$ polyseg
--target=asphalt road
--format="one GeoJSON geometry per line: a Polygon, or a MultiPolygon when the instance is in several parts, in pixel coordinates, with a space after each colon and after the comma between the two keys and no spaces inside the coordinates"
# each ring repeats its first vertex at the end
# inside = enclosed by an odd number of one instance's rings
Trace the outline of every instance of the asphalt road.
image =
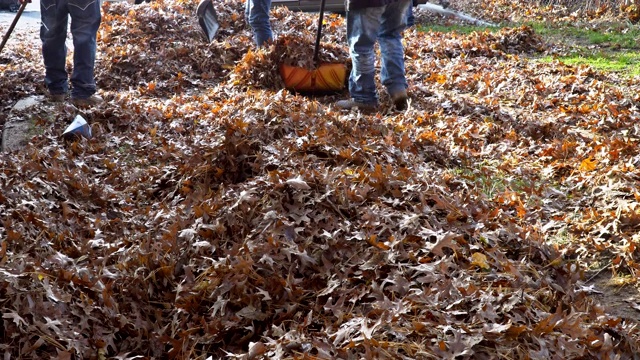
{"type": "MultiPolygon", "coordinates": [[[[14,33],[18,31],[26,29],[35,30],[39,29],[40,25],[40,0],[32,0],[33,2],[28,4],[18,21],[14,30],[14,33]]],[[[0,13],[0,29],[2,29],[4,35],[15,18],[17,13],[2,10],[0,13]]]]}

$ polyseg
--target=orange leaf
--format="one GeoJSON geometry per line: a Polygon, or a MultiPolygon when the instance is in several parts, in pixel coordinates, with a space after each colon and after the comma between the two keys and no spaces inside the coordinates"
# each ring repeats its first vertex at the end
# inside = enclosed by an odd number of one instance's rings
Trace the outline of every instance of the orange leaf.
{"type": "Polygon", "coordinates": [[[519,203],[516,207],[517,216],[521,218],[523,218],[526,216],[527,212],[527,210],[525,206],[520,202],[519,203]]]}
{"type": "Polygon", "coordinates": [[[473,254],[471,258],[471,265],[474,266],[474,265],[479,267],[480,268],[485,270],[489,270],[490,269],[490,265],[488,264],[486,255],[483,254],[479,252],[473,253],[473,254]]]}
{"type": "Polygon", "coordinates": [[[438,344],[440,350],[442,351],[446,351],[447,349],[446,343],[444,341],[440,341],[438,344]]]}
{"type": "Polygon", "coordinates": [[[585,159],[581,162],[579,169],[581,171],[592,171],[596,169],[598,161],[590,157],[585,159]]]}
{"type": "Polygon", "coordinates": [[[506,332],[507,337],[512,339],[516,338],[525,331],[527,330],[527,327],[525,325],[522,325],[518,326],[511,326],[506,332]]]}
{"type": "Polygon", "coordinates": [[[390,247],[383,243],[377,241],[377,235],[371,235],[367,241],[370,245],[374,246],[382,250],[389,250],[390,248],[390,247]]]}

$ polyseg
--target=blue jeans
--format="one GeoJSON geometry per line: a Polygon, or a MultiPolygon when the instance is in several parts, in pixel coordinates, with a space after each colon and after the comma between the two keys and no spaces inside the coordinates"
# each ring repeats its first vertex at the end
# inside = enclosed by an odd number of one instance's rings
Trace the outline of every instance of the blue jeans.
{"type": "Polygon", "coordinates": [[[259,47],[264,45],[264,43],[273,39],[273,35],[270,23],[269,13],[271,5],[271,0],[246,0],[245,16],[253,30],[255,43],[259,47]]]}
{"type": "Polygon", "coordinates": [[[381,57],[381,80],[390,95],[393,95],[406,90],[408,86],[405,75],[404,60],[404,51],[402,43],[402,33],[406,26],[408,8],[411,4],[411,0],[400,0],[385,6],[351,10],[347,12],[347,33],[350,55],[352,62],[352,68],[349,79],[349,90],[352,99],[358,102],[369,104],[378,104],[378,98],[375,82],[375,53],[374,46],[377,40],[379,42],[381,57]]]}
{"type": "Polygon", "coordinates": [[[88,98],[96,92],[94,72],[97,44],[96,36],[101,20],[100,0],[41,0],[41,22],[40,37],[42,41],[42,51],[45,68],[45,84],[51,94],[66,94],[69,88],[67,71],[65,66],[66,62],[67,48],[65,42],[67,35],[67,25],[71,16],[71,32],[74,46],[73,69],[71,76],[71,83],[72,87],[71,94],[72,98],[88,98]]]}
{"type": "Polygon", "coordinates": [[[407,11],[407,27],[413,27],[415,24],[415,17],[413,13],[413,7],[414,6],[410,5],[407,11]]]}

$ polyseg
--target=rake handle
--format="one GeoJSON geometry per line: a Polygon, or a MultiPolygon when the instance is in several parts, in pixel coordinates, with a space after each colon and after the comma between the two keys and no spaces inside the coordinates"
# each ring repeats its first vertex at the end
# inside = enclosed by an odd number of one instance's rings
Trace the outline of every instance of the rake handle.
{"type": "Polygon", "coordinates": [[[14,19],[7,32],[3,38],[2,42],[0,45],[0,53],[1,53],[4,47],[15,27],[17,23],[25,8],[28,3],[26,1],[21,4],[21,5],[14,19]]]}
{"type": "Polygon", "coordinates": [[[319,13],[318,27],[317,28],[316,39],[313,59],[317,67],[319,60],[319,54],[320,42],[322,31],[323,18],[325,7],[325,0],[321,0],[320,8],[319,13]]]}

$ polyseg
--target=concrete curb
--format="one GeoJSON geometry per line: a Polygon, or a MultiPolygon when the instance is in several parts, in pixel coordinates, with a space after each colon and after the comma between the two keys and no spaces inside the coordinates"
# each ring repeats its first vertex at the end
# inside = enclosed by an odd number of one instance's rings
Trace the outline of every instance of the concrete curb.
{"type": "Polygon", "coordinates": [[[34,135],[37,130],[36,120],[30,116],[26,116],[21,113],[43,103],[45,100],[43,95],[35,95],[20,100],[12,107],[2,133],[2,139],[1,150],[4,152],[10,152],[20,150],[29,144],[30,138],[34,135]]]}

